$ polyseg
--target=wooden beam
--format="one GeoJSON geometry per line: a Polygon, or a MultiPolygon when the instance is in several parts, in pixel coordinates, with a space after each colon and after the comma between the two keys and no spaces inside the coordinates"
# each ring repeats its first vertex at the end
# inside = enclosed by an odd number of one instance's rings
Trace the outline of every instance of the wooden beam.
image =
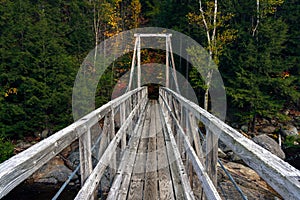
{"type": "Polygon", "coordinates": [[[137,52],[137,87],[140,88],[141,86],[141,39],[142,38],[138,37],[138,41],[137,52]]]}
{"type": "Polygon", "coordinates": [[[217,170],[218,152],[218,136],[212,131],[207,127],[206,134],[206,160],[205,165],[206,163],[206,169],[212,181],[217,188],[217,170]]]}
{"type": "MultiPolygon", "coordinates": [[[[173,134],[172,129],[169,123],[167,123],[167,111],[168,110],[164,111],[160,108],[160,112],[162,116],[162,120],[163,120],[166,126],[163,126],[164,130],[164,132],[170,140],[170,144],[167,143],[167,147],[169,155],[171,156],[172,160],[171,162],[175,162],[178,173],[180,179],[180,183],[182,186],[183,190],[183,194],[179,194],[181,193],[178,187],[175,188],[176,196],[179,199],[183,199],[179,197],[181,196],[179,195],[184,195],[185,199],[190,200],[196,199],[195,198],[193,192],[189,183],[189,179],[188,179],[186,171],[184,167],[179,150],[174,137],[173,134]]],[[[176,169],[173,168],[172,163],[171,166],[171,170],[174,177],[176,176],[176,169]]]]}
{"type": "MultiPolygon", "coordinates": [[[[121,126],[123,125],[126,119],[126,105],[124,101],[120,106],[120,122],[121,126]]],[[[122,152],[126,147],[127,143],[126,145],[126,134],[124,134],[122,139],[121,146],[121,147],[122,152]]]]}
{"type": "Polygon", "coordinates": [[[91,174],[88,178],[83,186],[77,195],[75,199],[80,200],[84,199],[88,200],[92,197],[95,190],[105,170],[108,165],[110,160],[118,145],[122,137],[129,125],[130,125],[133,118],[136,114],[139,108],[139,106],[146,106],[147,97],[144,97],[133,110],[130,114],[126,120],[124,124],[119,130],[116,135],[112,140],[101,158],[91,174]]]}
{"type": "Polygon", "coordinates": [[[166,75],[166,80],[165,87],[169,88],[169,82],[170,84],[169,75],[169,70],[170,72],[169,67],[169,50],[168,41],[166,37],[166,70],[165,68],[166,72],[165,71],[166,75]]]}
{"type": "Polygon", "coordinates": [[[172,34],[148,34],[138,33],[133,35],[135,36],[133,37],[165,37],[172,36],[172,34]]]}
{"type": "Polygon", "coordinates": [[[113,100],[88,114],[72,124],[38,143],[0,164],[0,198],[4,197],[8,193],[14,188],[26,179],[52,158],[59,153],[77,139],[83,134],[87,131],[87,127],[90,127],[95,124],[106,115],[109,111],[111,106],[117,106],[124,101],[129,98],[134,94],[141,91],[146,89],[145,87],[143,88],[138,88],[127,93],[113,100]]]}
{"type": "Polygon", "coordinates": [[[80,137],[79,138],[79,151],[80,157],[79,155],[80,161],[80,165],[81,181],[81,185],[83,185],[88,176],[91,174],[92,170],[92,166],[91,147],[91,133],[90,128],[87,129],[89,130],[80,137]]]}
{"type": "MultiPolygon", "coordinates": [[[[142,112],[142,113],[135,127],[134,131],[131,135],[129,142],[128,148],[125,149],[121,162],[111,188],[108,195],[107,200],[113,200],[118,199],[116,198],[120,196],[120,191],[121,191],[126,188],[126,191],[128,191],[128,187],[132,171],[133,171],[134,162],[140,138],[141,131],[143,124],[146,112],[142,112]],[[126,184],[126,180],[128,180],[128,184],[126,184]]],[[[149,109],[149,106],[147,106],[147,109],[149,109]]]]}
{"type": "MultiPolygon", "coordinates": [[[[206,171],[204,167],[197,156],[194,150],[189,141],[189,139],[180,125],[174,114],[166,103],[166,100],[161,96],[162,101],[161,104],[165,104],[167,109],[167,111],[173,118],[176,125],[178,129],[179,134],[180,133],[184,143],[184,145],[188,155],[192,162],[192,164],[197,175],[199,179],[202,183],[203,188],[208,199],[217,200],[221,200],[221,198],[218,193],[217,190],[211,180],[206,171]]],[[[167,113],[164,114],[167,115],[167,113]]]]}
{"type": "Polygon", "coordinates": [[[186,99],[180,95],[174,92],[167,88],[160,88],[176,98],[181,104],[192,112],[196,118],[197,118],[208,127],[216,133],[219,133],[219,139],[223,142],[230,148],[248,165],[254,170],[276,191],[285,199],[299,199],[300,189],[300,184],[299,179],[300,175],[300,171],[295,168],[289,164],[247,138],[237,131],[219,119],[200,107],[196,104],[186,99]]]}
{"type": "Polygon", "coordinates": [[[128,89],[126,90],[130,91],[131,90],[133,78],[135,66],[136,57],[136,53],[138,41],[138,38],[136,38],[134,48],[133,56],[131,66],[130,77],[128,85],[128,89]]]}
{"type": "MultiPolygon", "coordinates": [[[[110,120],[110,141],[112,141],[115,136],[115,109],[113,108],[111,109],[110,120]]],[[[111,183],[115,175],[117,167],[116,158],[116,151],[114,151],[111,158],[110,167],[110,177],[111,183]]],[[[123,140],[123,136],[126,134],[126,130],[122,137],[123,140]]]]}

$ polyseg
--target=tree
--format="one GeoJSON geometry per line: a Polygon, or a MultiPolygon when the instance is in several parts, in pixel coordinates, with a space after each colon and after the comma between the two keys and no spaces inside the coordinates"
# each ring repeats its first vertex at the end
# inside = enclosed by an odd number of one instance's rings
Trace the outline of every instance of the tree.
{"type": "Polygon", "coordinates": [[[221,71],[225,77],[225,82],[230,99],[231,105],[231,113],[235,113],[239,120],[244,123],[248,123],[252,131],[255,131],[256,121],[256,117],[267,117],[271,119],[276,117],[282,119],[284,116],[280,114],[280,110],[282,110],[287,102],[287,97],[294,96],[296,92],[293,85],[293,76],[288,77],[285,75],[290,70],[284,58],[285,43],[287,36],[287,26],[283,19],[277,16],[278,4],[279,1],[260,1],[259,14],[258,13],[257,5],[252,2],[245,1],[239,3],[240,7],[234,5],[228,9],[239,8],[235,12],[236,14],[233,19],[233,25],[238,31],[238,36],[236,42],[232,45],[231,49],[226,49],[225,55],[220,62],[221,66],[221,71]],[[259,18],[259,22],[257,26],[257,18],[259,18]]]}
{"type": "MultiPolygon", "coordinates": [[[[229,28],[228,24],[227,24],[229,20],[234,16],[230,13],[226,15],[222,14],[218,9],[218,0],[210,1],[206,1],[206,8],[204,8],[202,0],[199,0],[199,8],[200,14],[193,13],[189,13],[188,16],[189,22],[198,26],[202,28],[203,27],[206,33],[207,45],[207,49],[209,53],[209,61],[207,62],[208,66],[206,66],[208,70],[204,73],[206,74],[204,86],[205,91],[204,100],[204,109],[208,110],[209,100],[209,89],[211,84],[213,69],[215,67],[210,64],[213,62],[218,66],[219,62],[219,58],[222,54],[225,45],[229,43],[235,39],[236,30],[229,28]]],[[[196,52],[193,53],[190,49],[190,54],[195,54],[196,52]]],[[[201,63],[201,59],[197,62],[201,63]]]]}

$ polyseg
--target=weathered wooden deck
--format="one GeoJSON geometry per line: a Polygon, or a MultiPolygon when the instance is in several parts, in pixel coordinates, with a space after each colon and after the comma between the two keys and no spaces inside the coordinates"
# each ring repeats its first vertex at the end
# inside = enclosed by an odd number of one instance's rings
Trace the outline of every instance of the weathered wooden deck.
{"type": "MultiPolygon", "coordinates": [[[[164,121],[161,114],[161,109],[157,100],[149,100],[144,117],[136,136],[132,136],[130,143],[130,147],[125,151],[119,168],[108,196],[108,199],[178,199],[184,199],[184,193],[186,189],[181,183],[179,169],[180,166],[176,165],[174,151],[168,134],[164,129],[162,122],[164,121]]],[[[180,169],[184,171],[184,168],[180,169]]]]}
{"type": "Polygon", "coordinates": [[[211,162],[216,159],[208,159],[211,154],[203,154],[201,143],[197,129],[199,121],[203,123],[208,130],[223,132],[219,136],[221,140],[239,156],[249,166],[253,169],[275,190],[285,199],[299,199],[300,185],[299,180],[300,172],[276,156],[259,146],[236,131],[217,118],[180,95],[166,88],[160,88],[159,100],[152,100],[147,98],[147,90],[144,86],[129,92],[95,110],[74,123],[8,160],[0,164],[0,199],[8,193],[15,187],[29,177],[52,158],[77,139],[79,143],[80,161],[80,173],[82,187],[76,196],[76,200],[86,200],[97,199],[98,190],[102,179],[107,170],[110,170],[109,177],[112,183],[106,199],[202,199],[203,195],[207,199],[222,199],[217,190],[207,169],[207,162],[211,162]],[[93,127],[99,126],[99,121],[104,122],[102,131],[98,132],[99,143],[91,139],[93,127]],[[96,152],[93,156],[97,158],[97,166],[92,166],[92,152],[96,152]],[[194,182],[196,178],[199,184],[195,187],[194,182]],[[119,129],[115,130],[115,125],[120,125],[119,129]]]}

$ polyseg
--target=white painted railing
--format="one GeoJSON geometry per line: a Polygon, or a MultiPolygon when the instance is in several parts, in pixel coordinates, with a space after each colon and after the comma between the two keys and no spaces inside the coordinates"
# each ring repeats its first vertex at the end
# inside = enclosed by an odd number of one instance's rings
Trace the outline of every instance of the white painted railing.
{"type": "MultiPolygon", "coordinates": [[[[108,142],[103,143],[104,139],[113,140],[115,133],[115,111],[119,109],[121,123],[128,123],[124,120],[127,118],[131,119],[139,114],[138,110],[133,112],[132,110],[140,104],[142,99],[146,99],[147,95],[147,87],[143,87],[128,92],[93,111],[67,127],[61,130],[22,152],[14,156],[1,164],[0,165],[0,199],[10,192],[14,188],[30,176],[42,166],[77,139],[79,139],[79,144],[81,176],[82,185],[92,172],[91,141],[91,128],[95,125],[97,125],[100,120],[105,118],[103,130],[101,134],[103,134],[98,152],[98,158],[100,159],[108,147],[108,142]]],[[[125,148],[126,144],[126,135],[121,138],[120,137],[122,148],[125,148]]],[[[112,161],[116,159],[112,157],[112,161]]]]}
{"type": "MultiPolygon", "coordinates": [[[[183,110],[189,111],[187,115],[200,121],[205,125],[206,129],[213,133],[217,131],[219,139],[235,152],[244,162],[254,170],[276,191],[285,199],[300,199],[300,171],[270,152],[255,143],[219,119],[197,105],[171,90],[167,88],[160,88],[160,95],[163,100],[168,106],[170,112],[172,108],[173,117],[177,116],[177,119],[181,120],[182,113],[179,112],[183,110]]],[[[195,142],[194,144],[195,150],[199,156],[204,157],[198,154],[201,150],[195,142]]],[[[206,158],[206,160],[216,160],[216,158],[206,158]]],[[[211,189],[207,189],[207,194],[211,194],[211,189]]],[[[198,133],[193,133],[191,137],[198,135],[198,133]]],[[[212,149],[215,147],[208,147],[205,149],[212,149]]],[[[200,162],[199,164],[198,168],[201,168],[200,162]]],[[[205,178],[201,183],[205,183],[205,178]]],[[[198,140],[196,137],[193,141],[198,140]]],[[[206,145],[210,145],[208,142],[206,145]]],[[[206,156],[210,156],[208,153],[206,156]]]]}

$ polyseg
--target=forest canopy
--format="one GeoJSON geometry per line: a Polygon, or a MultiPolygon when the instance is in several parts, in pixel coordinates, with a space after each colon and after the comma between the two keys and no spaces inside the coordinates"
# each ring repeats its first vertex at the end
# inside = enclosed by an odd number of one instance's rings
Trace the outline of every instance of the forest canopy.
{"type": "MultiPolygon", "coordinates": [[[[219,1],[216,6],[216,1],[205,0],[201,1],[181,0],[85,0],[60,1],[12,0],[1,0],[0,5],[0,52],[1,56],[0,69],[0,138],[21,138],[27,135],[33,135],[49,129],[49,135],[72,123],[72,90],[77,71],[86,55],[102,41],[123,31],[139,27],[155,26],[172,29],[190,36],[207,49],[218,66],[224,81],[228,98],[228,120],[244,123],[250,123],[255,126],[252,122],[258,117],[275,118],[279,120],[289,120],[282,112],[287,108],[299,109],[300,100],[300,34],[299,23],[300,0],[261,0],[253,1],[243,0],[219,1]]],[[[107,71],[98,84],[104,89],[97,91],[96,98],[98,106],[110,100],[112,90],[119,76],[130,69],[131,55],[128,54],[116,61],[107,71]]],[[[207,87],[192,67],[176,58],[177,69],[191,82],[200,100],[204,98],[207,87]]],[[[164,60],[163,56],[157,52],[150,52],[143,49],[143,62],[164,60]]]]}

